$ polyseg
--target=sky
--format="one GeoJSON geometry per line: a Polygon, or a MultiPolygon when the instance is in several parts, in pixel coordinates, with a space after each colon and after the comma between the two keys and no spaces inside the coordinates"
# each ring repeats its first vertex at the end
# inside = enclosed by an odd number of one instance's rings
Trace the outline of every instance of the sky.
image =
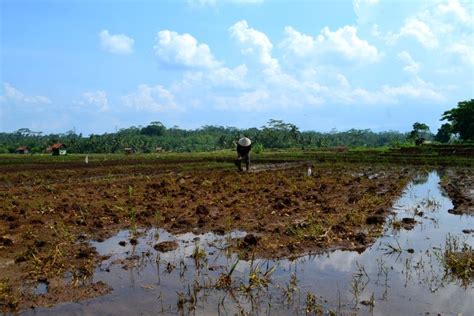
{"type": "Polygon", "coordinates": [[[426,123],[434,133],[442,123],[440,119],[443,112],[456,106],[458,102],[474,98],[474,2],[454,0],[432,1],[371,1],[209,0],[166,1],[132,0],[0,0],[0,132],[10,132],[23,128],[50,133],[73,131],[87,135],[111,132],[131,126],[144,126],[158,120],[166,126],[194,129],[207,125],[231,126],[240,128],[261,127],[271,119],[280,119],[296,125],[302,130],[322,131],[358,129],[409,131],[414,122],[426,123]]]}

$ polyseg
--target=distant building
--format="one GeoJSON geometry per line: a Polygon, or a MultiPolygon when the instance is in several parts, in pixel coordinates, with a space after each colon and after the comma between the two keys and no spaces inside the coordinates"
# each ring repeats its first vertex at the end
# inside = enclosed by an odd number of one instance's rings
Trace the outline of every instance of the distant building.
{"type": "Polygon", "coordinates": [[[124,148],[124,153],[128,155],[130,154],[134,154],[136,152],[135,148],[131,147],[126,147],[128,148],[124,148]]]}
{"type": "Polygon", "coordinates": [[[53,156],[66,155],[67,153],[66,145],[61,143],[56,143],[47,148],[47,152],[50,152],[53,156]]]}
{"type": "Polygon", "coordinates": [[[15,151],[16,153],[21,154],[27,154],[31,152],[31,151],[30,147],[26,146],[22,146],[18,147],[15,151]]]}
{"type": "Polygon", "coordinates": [[[162,147],[158,146],[157,146],[155,150],[157,152],[164,152],[164,149],[162,147]]]}

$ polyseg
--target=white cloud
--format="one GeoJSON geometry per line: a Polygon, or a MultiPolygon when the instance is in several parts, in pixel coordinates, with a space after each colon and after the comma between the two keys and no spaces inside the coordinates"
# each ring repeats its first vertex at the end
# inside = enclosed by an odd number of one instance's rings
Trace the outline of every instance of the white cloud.
{"type": "Polygon", "coordinates": [[[123,34],[116,34],[114,35],[110,34],[108,30],[102,30],[99,35],[101,46],[105,51],[116,54],[124,54],[124,55],[133,53],[134,39],[131,38],[123,34]]]}
{"type": "Polygon", "coordinates": [[[212,70],[209,75],[209,79],[213,85],[226,85],[238,87],[245,87],[246,85],[245,78],[248,72],[248,67],[244,64],[240,65],[233,69],[230,69],[226,67],[221,67],[217,69],[212,70]]]}
{"type": "Polygon", "coordinates": [[[325,100],[330,100],[337,103],[350,105],[353,104],[379,105],[384,104],[396,104],[402,102],[402,100],[416,100],[422,102],[430,101],[435,102],[439,102],[445,99],[438,88],[430,84],[415,76],[410,82],[400,85],[391,85],[387,84],[381,85],[379,89],[370,90],[360,87],[353,87],[344,75],[340,74],[334,74],[335,83],[329,86],[321,86],[318,95],[325,100]]]}
{"type": "Polygon", "coordinates": [[[189,67],[198,67],[209,68],[218,67],[220,64],[214,57],[208,45],[199,42],[192,36],[186,33],[181,35],[174,31],[164,30],[157,33],[154,49],[156,54],[162,61],[171,64],[176,64],[189,67]]]}
{"type": "Polygon", "coordinates": [[[357,28],[354,26],[347,25],[333,32],[327,27],[323,28],[318,36],[314,37],[300,33],[291,26],[285,27],[285,37],[279,46],[298,57],[309,57],[316,56],[320,54],[331,53],[337,53],[349,60],[364,63],[373,63],[378,61],[381,57],[381,55],[376,47],[368,43],[368,41],[361,39],[357,34],[357,28]]]}
{"type": "Polygon", "coordinates": [[[271,53],[273,46],[266,34],[255,29],[249,27],[247,21],[241,20],[230,27],[229,30],[232,38],[236,39],[239,43],[241,47],[241,52],[245,55],[256,56],[260,64],[264,66],[270,72],[279,72],[279,64],[277,59],[273,58],[271,53]]]}
{"type": "Polygon", "coordinates": [[[232,69],[224,66],[213,55],[210,49],[206,44],[200,43],[190,34],[180,34],[167,30],[158,32],[156,40],[155,51],[158,57],[165,63],[188,67],[181,81],[173,84],[171,90],[174,92],[181,92],[187,89],[209,90],[218,87],[244,88],[247,86],[246,77],[249,68],[244,64],[240,65],[232,69]]]}
{"type": "Polygon", "coordinates": [[[398,54],[398,58],[403,62],[405,63],[405,67],[402,69],[405,71],[412,74],[417,74],[419,70],[420,66],[420,64],[414,61],[410,54],[408,53],[409,52],[403,51],[398,54]]]}
{"type": "Polygon", "coordinates": [[[313,37],[299,32],[290,26],[286,26],[284,31],[285,37],[279,46],[281,47],[298,57],[305,57],[311,54],[314,54],[317,48],[324,40],[323,36],[313,37]]]}
{"type": "Polygon", "coordinates": [[[416,38],[422,45],[428,48],[434,48],[438,46],[438,42],[437,38],[433,33],[429,26],[425,23],[421,21],[416,18],[409,18],[406,22],[400,31],[399,35],[400,37],[405,36],[412,36],[416,38]]]}
{"type": "Polygon", "coordinates": [[[432,49],[438,47],[438,40],[436,36],[433,32],[428,24],[421,20],[416,17],[411,17],[406,20],[405,23],[398,33],[393,35],[389,37],[389,44],[395,44],[401,37],[413,37],[422,45],[426,48],[432,49]]]}
{"type": "Polygon", "coordinates": [[[454,43],[447,48],[447,52],[456,54],[460,56],[463,62],[467,64],[468,65],[474,65],[474,48],[471,44],[470,46],[466,44],[462,43],[454,43]]]}
{"type": "Polygon", "coordinates": [[[186,86],[199,86],[205,89],[217,87],[245,88],[249,85],[246,81],[246,76],[248,72],[248,68],[244,63],[232,69],[225,67],[221,67],[209,69],[206,71],[197,71],[185,73],[182,82],[176,85],[176,88],[180,90],[186,86]]]}
{"type": "Polygon", "coordinates": [[[84,92],[81,100],[73,102],[75,103],[75,104],[83,106],[91,105],[96,107],[100,110],[98,111],[104,112],[108,110],[109,108],[108,100],[106,92],[101,90],[97,90],[99,91],[84,92]]]}
{"type": "Polygon", "coordinates": [[[371,45],[366,41],[359,38],[357,34],[357,27],[347,25],[332,33],[327,26],[321,31],[322,35],[326,37],[325,40],[329,43],[328,48],[330,50],[334,50],[340,53],[350,60],[358,60],[364,62],[377,62],[380,56],[376,47],[371,45]]]}
{"type": "Polygon", "coordinates": [[[222,96],[217,96],[214,98],[216,102],[216,108],[220,110],[245,111],[261,111],[269,107],[267,102],[270,98],[268,91],[264,89],[258,89],[253,91],[248,92],[244,92],[234,97],[222,96]]]}
{"type": "Polygon", "coordinates": [[[422,100],[427,101],[441,101],[445,98],[431,85],[418,78],[411,83],[399,86],[395,86],[383,85],[382,90],[383,94],[389,97],[397,99],[400,97],[406,97],[414,99],[422,100]]]}
{"type": "Polygon", "coordinates": [[[4,82],[3,85],[3,95],[0,96],[0,101],[5,103],[28,104],[48,104],[52,102],[48,97],[42,96],[28,96],[23,93],[15,88],[11,84],[4,82]]]}
{"type": "Polygon", "coordinates": [[[122,101],[125,105],[136,109],[137,110],[141,110],[153,112],[163,112],[169,110],[179,110],[175,103],[175,98],[173,94],[168,90],[161,85],[151,86],[144,84],[138,86],[137,90],[129,94],[122,97],[122,101]]]}
{"type": "Polygon", "coordinates": [[[466,23],[466,24],[471,22],[471,19],[465,8],[460,4],[458,0],[450,0],[446,3],[443,3],[438,5],[438,9],[440,13],[445,14],[452,14],[459,19],[462,23],[466,23]]]}

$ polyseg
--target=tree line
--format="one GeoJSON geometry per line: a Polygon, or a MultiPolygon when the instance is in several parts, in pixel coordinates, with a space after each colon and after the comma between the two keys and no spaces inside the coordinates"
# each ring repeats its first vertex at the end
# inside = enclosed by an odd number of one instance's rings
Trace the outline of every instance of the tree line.
{"type": "Polygon", "coordinates": [[[254,144],[254,150],[258,152],[265,149],[315,149],[331,147],[344,146],[351,148],[358,147],[381,147],[386,146],[397,147],[419,143],[421,138],[426,139],[432,139],[442,142],[458,142],[474,140],[474,100],[458,102],[458,107],[444,113],[442,119],[449,122],[442,125],[437,134],[432,134],[426,124],[416,122],[413,126],[413,131],[409,133],[403,133],[395,131],[375,132],[368,129],[352,129],[345,131],[333,130],[329,132],[301,131],[296,125],[279,120],[272,119],[265,125],[260,128],[239,129],[234,127],[212,126],[204,126],[198,129],[188,130],[175,127],[167,128],[160,122],[152,122],[146,126],[124,128],[114,133],[107,133],[100,135],[92,134],[87,136],[71,131],[65,133],[44,135],[40,132],[34,132],[27,128],[23,128],[11,133],[0,133],[0,153],[12,153],[20,146],[29,146],[33,153],[40,153],[53,143],[64,143],[70,153],[121,153],[126,148],[131,148],[138,152],[149,153],[159,149],[176,152],[211,151],[235,148],[236,141],[243,136],[249,137],[254,144]]]}
{"type": "Polygon", "coordinates": [[[144,127],[132,127],[121,129],[114,133],[107,133],[100,135],[93,134],[86,136],[70,131],[65,133],[44,135],[24,128],[12,133],[0,133],[0,153],[12,153],[20,146],[29,146],[32,152],[40,153],[53,143],[64,143],[67,147],[69,153],[121,153],[126,148],[130,148],[138,152],[149,153],[158,150],[178,152],[210,151],[235,148],[236,141],[243,136],[249,137],[253,142],[254,150],[258,151],[266,149],[312,149],[341,146],[356,147],[376,147],[403,144],[406,140],[407,134],[394,131],[382,132],[377,133],[367,129],[363,130],[353,129],[346,131],[333,131],[326,133],[311,131],[301,131],[293,124],[271,119],[266,126],[259,128],[239,129],[234,127],[208,126],[193,130],[188,130],[175,127],[167,128],[159,122],[153,122],[144,127]]]}

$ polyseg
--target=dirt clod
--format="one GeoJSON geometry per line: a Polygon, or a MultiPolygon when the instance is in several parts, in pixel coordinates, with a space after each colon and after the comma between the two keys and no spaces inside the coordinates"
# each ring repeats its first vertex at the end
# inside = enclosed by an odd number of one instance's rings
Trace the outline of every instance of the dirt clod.
{"type": "Polygon", "coordinates": [[[414,218],[410,218],[406,217],[407,218],[402,218],[401,223],[402,227],[407,230],[410,230],[414,228],[417,222],[414,218]]]}
{"type": "Polygon", "coordinates": [[[373,216],[368,216],[366,219],[366,224],[371,225],[383,224],[385,221],[385,216],[381,215],[371,215],[373,216]]]}
{"type": "Polygon", "coordinates": [[[354,240],[355,238],[355,241],[363,245],[365,245],[367,242],[367,235],[365,233],[361,232],[360,232],[356,234],[354,240]]]}
{"type": "Polygon", "coordinates": [[[209,214],[209,210],[206,206],[202,205],[198,205],[196,208],[196,213],[197,215],[201,215],[205,216],[209,214]]]}
{"type": "Polygon", "coordinates": [[[243,244],[247,247],[252,247],[257,245],[258,241],[258,237],[253,234],[248,234],[244,237],[243,242],[243,244]]]}
{"type": "Polygon", "coordinates": [[[167,252],[172,251],[177,249],[179,245],[178,244],[176,241],[163,241],[165,242],[158,243],[154,245],[154,249],[160,252],[167,252]]]}
{"type": "Polygon", "coordinates": [[[13,244],[13,242],[11,238],[4,236],[0,236],[0,245],[5,246],[12,246],[13,244]]]}

